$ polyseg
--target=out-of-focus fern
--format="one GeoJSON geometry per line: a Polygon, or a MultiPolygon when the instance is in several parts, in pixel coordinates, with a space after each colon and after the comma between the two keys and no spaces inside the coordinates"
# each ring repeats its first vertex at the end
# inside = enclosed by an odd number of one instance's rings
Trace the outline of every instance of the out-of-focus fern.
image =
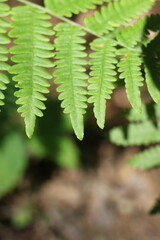
{"type": "Polygon", "coordinates": [[[144,121],[146,122],[138,123],[132,123],[125,127],[117,127],[113,128],[110,132],[110,140],[114,143],[118,145],[124,146],[139,145],[146,145],[157,142],[160,142],[160,126],[156,126],[156,125],[154,122],[150,121],[144,121]]]}
{"type": "MultiPolygon", "coordinates": [[[[160,123],[159,119],[160,115],[160,106],[159,106],[155,104],[151,103],[142,106],[142,114],[137,114],[131,110],[127,113],[126,114],[127,120],[128,118],[131,122],[126,126],[122,127],[114,127],[114,128],[110,130],[109,135],[110,140],[114,143],[121,146],[131,146],[135,145],[139,146],[144,145],[146,146],[150,144],[156,144],[160,143],[160,123]],[[132,123],[133,120],[134,123],[132,123]]],[[[160,146],[156,145],[146,149],[138,154],[137,154],[130,159],[129,158],[129,163],[134,166],[134,167],[142,170],[145,169],[149,169],[154,167],[160,165],[160,146]]]]}
{"type": "Polygon", "coordinates": [[[53,45],[49,43],[49,38],[43,35],[53,35],[53,31],[48,28],[53,25],[47,21],[50,17],[42,11],[32,7],[28,6],[19,6],[12,9],[13,19],[12,25],[13,29],[11,30],[9,35],[14,38],[16,38],[15,42],[17,46],[11,47],[10,52],[15,56],[12,56],[12,61],[17,63],[11,67],[9,71],[13,74],[17,74],[12,79],[17,82],[16,87],[20,89],[14,94],[18,97],[17,104],[22,105],[18,110],[24,118],[26,126],[26,132],[29,138],[32,136],[34,129],[36,116],[43,116],[41,109],[42,110],[46,108],[43,102],[47,98],[41,94],[44,93],[48,93],[49,84],[45,79],[51,79],[52,75],[42,67],[48,68],[53,67],[53,63],[46,58],[53,57],[53,53],[50,51],[53,50],[53,45]]]}
{"type": "MultiPolygon", "coordinates": [[[[55,78],[55,83],[59,85],[57,89],[65,113],[69,114],[74,129],[76,134],[79,139],[83,139],[83,118],[87,104],[87,95],[89,95],[88,102],[94,104],[94,112],[98,125],[103,129],[105,121],[106,100],[110,98],[113,90],[116,86],[115,82],[119,75],[124,81],[128,98],[132,106],[137,112],[141,112],[141,101],[140,88],[146,77],[146,84],[151,95],[155,102],[160,103],[159,70],[160,54],[159,45],[160,31],[159,16],[142,17],[142,14],[150,10],[156,1],[156,0],[79,0],[44,0],[44,8],[27,0],[17,0],[21,5],[10,9],[4,2],[6,0],[0,0],[1,25],[0,30],[1,37],[0,38],[1,45],[0,50],[1,70],[7,71],[14,75],[13,79],[16,83],[17,90],[15,93],[18,99],[16,103],[21,105],[18,109],[25,121],[27,135],[31,137],[34,131],[36,116],[43,116],[42,110],[46,108],[44,104],[49,85],[48,79],[55,78]],[[85,19],[85,25],[82,26],[67,17],[96,8],[98,4],[101,10],[96,10],[91,17],[85,19]],[[88,49],[86,50],[84,45],[86,41],[84,36],[86,32],[93,34],[96,39],[88,41],[90,47],[89,62],[86,61],[87,57],[88,49]],[[8,71],[8,66],[6,62],[8,58],[8,49],[1,44],[8,44],[12,37],[14,44],[12,42],[9,52],[13,55],[9,61],[13,65],[8,71]],[[52,28],[51,15],[58,18],[64,22],[56,25],[53,32],[52,28]],[[11,25],[11,29],[8,38],[7,30],[11,25]],[[87,76],[88,68],[87,64],[90,65],[90,72],[87,76]],[[130,21],[135,21],[135,17],[138,21],[131,25],[130,21]],[[52,68],[51,73],[47,68],[52,68]],[[53,66],[57,69],[54,71],[53,66]],[[9,12],[10,16],[6,16],[9,12]],[[51,62],[50,58],[54,58],[51,62]]],[[[2,71],[0,74],[0,100],[3,100],[4,96],[1,91],[5,88],[9,78],[2,71]]],[[[0,101],[1,106],[4,101],[0,101]]]]}
{"type": "Polygon", "coordinates": [[[159,145],[155,147],[152,147],[138,154],[130,159],[129,162],[132,166],[138,169],[142,170],[146,169],[150,169],[154,167],[156,167],[160,165],[160,147],[159,145]]]}

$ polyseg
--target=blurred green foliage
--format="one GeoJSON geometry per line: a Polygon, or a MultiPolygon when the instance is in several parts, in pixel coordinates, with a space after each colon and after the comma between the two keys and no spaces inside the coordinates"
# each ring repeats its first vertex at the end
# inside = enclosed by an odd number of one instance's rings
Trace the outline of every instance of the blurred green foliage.
{"type": "Polygon", "coordinates": [[[2,196],[12,189],[17,183],[22,176],[26,166],[27,159],[25,155],[24,146],[21,135],[18,133],[10,133],[2,142],[0,152],[0,197],[2,196]]]}
{"type": "Polygon", "coordinates": [[[47,113],[45,112],[44,118],[37,119],[37,125],[35,133],[32,139],[30,141],[25,135],[24,130],[23,123],[20,118],[16,112],[16,107],[15,102],[11,94],[14,90],[14,85],[10,83],[10,85],[6,91],[6,104],[4,108],[2,108],[0,122],[0,198],[15,188],[23,176],[27,168],[27,165],[32,157],[44,161],[53,161],[59,166],[63,168],[76,168],[80,166],[79,153],[78,148],[74,141],[73,137],[74,135],[68,117],[63,114],[61,109],[57,100],[52,99],[48,99],[47,104],[47,113]]]}
{"type": "Polygon", "coordinates": [[[16,210],[11,218],[12,225],[16,228],[18,229],[27,227],[27,226],[33,222],[34,210],[34,205],[30,204],[32,203],[28,203],[26,204],[25,204],[21,206],[16,210]]]}
{"type": "Polygon", "coordinates": [[[154,168],[160,166],[160,124],[159,118],[160,114],[160,106],[152,102],[152,103],[145,104],[142,106],[142,110],[141,114],[136,113],[133,109],[125,112],[125,116],[129,122],[127,125],[123,126],[113,127],[109,132],[109,140],[117,145],[125,147],[130,146],[142,146],[146,148],[142,151],[129,159],[129,164],[136,168],[141,170],[154,168]]]}

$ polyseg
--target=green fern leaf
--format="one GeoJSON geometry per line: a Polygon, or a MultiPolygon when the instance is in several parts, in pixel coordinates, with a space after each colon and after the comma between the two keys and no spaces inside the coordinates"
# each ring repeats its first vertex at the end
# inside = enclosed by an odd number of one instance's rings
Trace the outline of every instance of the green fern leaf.
{"type": "Polygon", "coordinates": [[[144,19],[140,19],[131,26],[130,27],[126,27],[122,29],[117,33],[116,37],[118,41],[122,46],[129,47],[133,47],[137,45],[137,43],[141,42],[143,41],[145,37],[144,36],[144,31],[147,21],[147,17],[142,18],[144,19]]]}
{"type": "Polygon", "coordinates": [[[6,1],[7,0],[1,0],[0,3],[0,106],[4,105],[4,101],[3,101],[5,97],[2,91],[6,89],[7,87],[5,86],[9,83],[9,79],[6,73],[8,71],[9,67],[8,62],[7,64],[8,58],[6,55],[8,54],[8,50],[6,46],[2,46],[10,43],[10,39],[6,36],[6,34],[10,25],[3,17],[7,16],[9,12],[10,8],[9,7],[6,3],[2,3],[6,1]]]}
{"type": "Polygon", "coordinates": [[[13,74],[17,74],[12,79],[17,82],[16,86],[18,89],[14,95],[19,98],[16,103],[22,105],[18,109],[24,119],[26,127],[26,132],[29,138],[33,133],[35,125],[36,116],[41,116],[43,115],[41,110],[45,109],[45,106],[43,102],[41,102],[47,99],[41,93],[48,93],[49,82],[45,79],[51,79],[52,75],[48,71],[44,69],[44,67],[48,68],[53,66],[53,63],[49,60],[45,58],[53,57],[54,54],[50,51],[53,50],[53,45],[49,43],[49,39],[46,35],[52,35],[55,33],[48,28],[53,25],[47,21],[50,17],[41,10],[28,6],[20,6],[13,8],[12,15],[13,22],[12,24],[13,28],[10,32],[10,37],[16,38],[15,42],[17,46],[12,47],[10,51],[14,56],[12,57],[12,61],[17,63],[11,67],[9,71],[13,74]]]}
{"type": "Polygon", "coordinates": [[[71,121],[75,132],[78,138],[81,139],[83,138],[83,115],[87,106],[85,102],[87,100],[85,96],[87,92],[83,87],[87,86],[86,78],[87,80],[87,76],[85,73],[85,68],[81,66],[88,64],[83,58],[87,57],[85,51],[84,53],[85,48],[82,44],[86,41],[81,37],[85,34],[79,27],[64,23],[60,23],[54,28],[57,32],[57,37],[55,41],[55,47],[57,52],[56,57],[57,61],[55,63],[58,69],[55,71],[54,75],[56,78],[55,83],[61,85],[57,89],[58,92],[60,92],[59,99],[63,101],[61,105],[64,109],[64,113],[70,114],[71,121]]]}
{"type": "Polygon", "coordinates": [[[108,2],[108,0],[73,0],[45,0],[44,2],[46,7],[51,10],[55,13],[61,16],[64,16],[71,17],[73,13],[76,14],[77,14],[80,12],[85,12],[89,9],[94,9],[96,6],[96,4],[101,4],[104,2],[108,2]]]}
{"type": "Polygon", "coordinates": [[[160,146],[155,146],[157,147],[152,147],[140,153],[133,157],[129,160],[129,164],[130,164],[134,167],[141,170],[150,169],[155,167],[160,166],[160,146]]]}
{"type": "Polygon", "coordinates": [[[140,58],[139,53],[131,50],[123,49],[119,51],[118,50],[118,54],[123,54],[123,56],[118,64],[120,75],[120,79],[124,79],[125,81],[126,90],[128,99],[134,109],[139,113],[141,112],[142,103],[141,100],[140,93],[140,89],[139,87],[143,85],[143,79],[140,67],[142,63],[142,59],[140,58]]]}
{"type": "Polygon", "coordinates": [[[160,128],[159,124],[158,126],[151,121],[145,121],[145,122],[134,124],[136,123],[129,124],[128,126],[124,127],[116,127],[112,129],[109,133],[109,139],[114,143],[118,145],[124,146],[137,145],[146,145],[151,143],[155,143],[160,141],[160,128]]]}
{"type": "Polygon", "coordinates": [[[106,99],[110,99],[110,96],[115,86],[114,87],[114,83],[116,80],[116,76],[115,65],[117,61],[115,57],[115,43],[113,40],[95,39],[91,44],[91,48],[94,52],[93,51],[90,55],[91,72],[90,75],[92,76],[89,80],[90,84],[88,90],[89,88],[89,92],[88,94],[92,96],[89,98],[89,102],[94,104],[94,113],[97,120],[97,124],[102,128],[104,127],[105,118],[106,104],[106,99]]]}
{"type": "Polygon", "coordinates": [[[124,25],[128,22],[134,18],[136,18],[142,14],[142,13],[146,12],[152,7],[155,2],[155,0],[140,0],[142,1],[136,0],[116,0],[118,1],[110,2],[107,7],[103,7],[102,6],[101,11],[96,11],[94,15],[89,18],[85,18],[85,25],[89,28],[94,32],[100,34],[106,34],[110,31],[112,31],[115,27],[119,27],[120,25],[124,25]]]}

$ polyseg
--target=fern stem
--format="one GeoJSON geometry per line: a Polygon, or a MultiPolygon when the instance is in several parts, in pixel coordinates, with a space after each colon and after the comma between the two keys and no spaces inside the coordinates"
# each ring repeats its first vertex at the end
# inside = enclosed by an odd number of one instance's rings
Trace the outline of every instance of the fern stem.
{"type": "MultiPolygon", "coordinates": [[[[65,17],[60,16],[48,9],[44,7],[28,1],[29,0],[17,0],[17,1],[27,5],[29,5],[33,7],[35,7],[39,9],[43,9],[46,12],[54,17],[55,17],[63,21],[72,25],[80,27],[80,28],[89,33],[95,36],[96,37],[106,40],[111,40],[111,38],[108,38],[98,34],[94,32],[88,28],[73,21],[65,17]]],[[[116,40],[112,39],[112,41],[113,41],[118,45],[122,47],[124,47],[130,50],[132,50],[136,52],[142,52],[140,48],[134,48],[128,47],[124,45],[120,42],[116,40]]]]}

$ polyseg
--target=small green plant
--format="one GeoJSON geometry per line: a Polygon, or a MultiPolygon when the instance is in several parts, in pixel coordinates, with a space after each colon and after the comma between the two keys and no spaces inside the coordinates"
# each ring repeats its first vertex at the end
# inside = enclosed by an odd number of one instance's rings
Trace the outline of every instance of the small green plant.
{"type": "Polygon", "coordinates": [[[58,86],[59,98],[62,102],[61,106],[65,113],[69,114],[74,131],[79,139],[83,139],[83,120],[88,103],[93,103],[94,107],[94,112],[98,125],[103,129],[105,122],[106,100],[110,99],[112,91],[116,88],[118,80],[117,71],[120,72],[119,79],[124,79],[125,86],[128,98],[132,106],[137,112],[141,112],[142,104],[140,93],[140,89],[145,79],[150,94],[156,103],[160,103],[159,74],[159,47],[158,43],[160,26],[160,15],[148,17],[139,18],[143,13],[147,12],[152,8],[156,1],[154,0],[117,0],[113,1],[109,0],[63,0],[59,1],[55,0],[44,0],[44,8],[26,0],[17,0],[17,6],[12,8],[7,5],[5,0],[0,0],[0,26],[1,36],[0,41],[1,45],[0,49],[1,63],[0,67],[1,71],[0,76],[0,105],[4,104],[4,92],[10,79],[7,76],[8,71],[12,75],[12,79],[16,82],[16,88],[15,95],[17,98],[16,104],[20,105],[18,111],[24,119],[25,123],[27,135],[30,139],[34,132],[36,117],[44,116],[42,112],[45,108],[44,102],[50,86],[49,79],[55,78],[55,82],[58,86]],[[85,17],[83,26],[76,23],[70,18],[74,14],[78,14],[85,11],[96,8],[96,4],[100,6],[100,10],[95,11],[91,17],[85,17]],[[95,39],[90,42],[91,53],[89,62],[86,60],[87,52],[84,45],[86,41],[84,36],[87,32],[93,35],[95,39]],[[51,16],[54,16],[63,21],[52,28],[51,16]],[[87,75],[85,65],[90,65],[91,72],[87,75]],[[139,19],[131,26],[128,24],[135,18],[139,19]],[[54,42],[50,41],[50,36],[55,36],[54,42]],[[150,31],[154,32],[153,37],[150,36],[150,31]],[[8,52],[13,56],[8,59],[8,52]]]}
{"type": "Polygon", "coordinates": [[[125,114],[127,119],[129,120],[129,124],[125,126],[114,127],[109,133],[109,137],[112,142],[120,146],[140,146],[147,147],[146,149],[129,159],[129,163],[136,168],[141,170],[154,168],[160,165],[160,123],[159,119],[160,117],[160,106],[152,103],[143,105],[141,114],[138,114],[132,110],[131,110],[125,114]]]}

